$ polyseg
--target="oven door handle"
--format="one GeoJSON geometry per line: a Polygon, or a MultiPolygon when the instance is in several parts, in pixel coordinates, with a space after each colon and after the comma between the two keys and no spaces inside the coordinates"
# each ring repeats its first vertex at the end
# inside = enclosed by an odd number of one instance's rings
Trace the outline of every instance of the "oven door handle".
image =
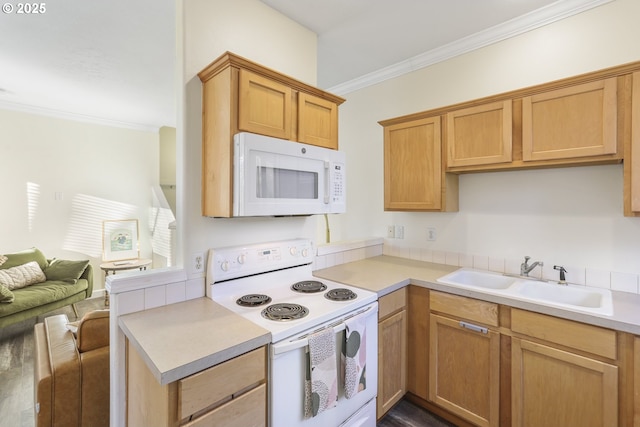
{"type": "MultiPolygon", "coordinates": [[[[309,342],[308,335],[326,328],[323,328],[302,336],[292,341],[282,343],[272,344],[271,347],[272,355],[282,354],[290,351],[308,346],[309,342]]],[[[345,330],[345,325],[344,321],[354,316],[371,311],[374,306],[370,306],[351,315],[347,316],[338,321],[327,326],[327,328],[332,327],[334,332],[337,333],[345,330]]],[[[377,314],[377,309],[372,312],[377,314]]]]}

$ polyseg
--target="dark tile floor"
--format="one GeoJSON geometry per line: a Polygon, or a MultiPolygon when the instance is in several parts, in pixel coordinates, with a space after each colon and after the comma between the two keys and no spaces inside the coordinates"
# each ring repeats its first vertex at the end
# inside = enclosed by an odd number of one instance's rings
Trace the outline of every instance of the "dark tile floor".
{"type": "Polygon", "coordinates": [[[449,423],[421,408],[403,399],[393,408],[377,423],[377,427],[455,427],[454,424],[449,423]]]}

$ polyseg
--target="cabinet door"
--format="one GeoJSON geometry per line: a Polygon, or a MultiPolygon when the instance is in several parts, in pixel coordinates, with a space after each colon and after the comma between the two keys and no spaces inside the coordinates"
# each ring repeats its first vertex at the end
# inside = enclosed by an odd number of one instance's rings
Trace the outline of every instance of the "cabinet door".
{"type": "Polygon", "coordinates": [[[530,161],[560,159],[615,154],[617,149],[617,90],[616,77],[604,80],[551,91],[523,98],[522,106],[523,110],[522,124],[523,128],[523,161],[530,161]]]}
{"type": "Polygon", "coordinates": [[[442,208],[442,191],[441,139],[440,116],[387,126],[384,130],[384,188],[385,210],[405,210],[409,211],[438,210],[442,208]]]}
{"type": "Polygon", "coordinates": [[[300,142],[332,149],[338,149],[338,105],[332,102],[306,93],[300,92],[298,96],[298,141],[300,142]]]}
{"type": "Polygon", "coordinates": [[[292,95],[292,91],[290,87],[243,69],[239,73],[239,94],[238,117],[238,126],[241,131],[251,132],[284,139],[291,139],[292,95]]]}
{"type": "Polygon", "coordinates": [[[425,400],[428,400],[428,380],[429,376],[428,372],[429,348],[429,289],[418,286],[409,285],[408,289],[407,308],[408,321],[407,338],[407,369],[411,374],[407,376],[407,391],[425,400]]]}
{"type": "Polygon", "coordinates": [[[474,325],[431,314],[430,321],[429,396],[431,401],[443,408],[478,426],[499,426],[500,360],[500,334],[487,328],[478,328],[474,325]]]}
{"type": "Polygon", "coordinates": [[[640,72],[633,73],[632,92],[632,131],[630,147],[630,153],[625,153],[625,159],[624,163],[625,171],[629,176],[629,183],[625,182],[627,186],[625,197],[625,216],[628,210],[635,213],[640,213],[640,72]],[[630,205],[629,209],[626,205],[630,205]]]}
{"type": "Polygon", "coordinates": [[[512,158],[512,101],[506,101],[476,106],[447,113],[447,167],[469,166],[511,162],[512,158]]]}
{"type": "Polygon", "coordinates": [[[518,338],[512,338],[512,406],[513,426],[524,427],[571,426],[590,427],[617,427],[618,417],[618,367],[606,363],[518,338]]]}
{"type": "Polygon", "coordinates": [[[634,340],[634,397],[633,426],[640,426],[640,337],[635,337],[634,340]]]}
{"type": "Polygon", "coordinates": [[[381,418],[388,410],[404,396],[406,389],[406,311],[403,310],[379,322],[378,371],[377,419],[381,418]]]}

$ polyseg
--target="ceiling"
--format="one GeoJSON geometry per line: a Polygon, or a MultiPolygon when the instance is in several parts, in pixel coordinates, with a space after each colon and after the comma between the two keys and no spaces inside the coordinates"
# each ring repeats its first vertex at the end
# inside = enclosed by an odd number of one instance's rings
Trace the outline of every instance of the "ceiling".
{"type": "MultiPolygon", "coordinates": [[[[83,0],[46,3],[46,13],[38,15],[1,14],[0,32],[0,107],[104,123],[110,125],[155,129],[161,126],[176,126],[175,77],[175,0],[83,0]]],[[[318,87],[341,94],[521,33],[613,0],[269,0],[260,0],[318,34],[318,87]]]]}

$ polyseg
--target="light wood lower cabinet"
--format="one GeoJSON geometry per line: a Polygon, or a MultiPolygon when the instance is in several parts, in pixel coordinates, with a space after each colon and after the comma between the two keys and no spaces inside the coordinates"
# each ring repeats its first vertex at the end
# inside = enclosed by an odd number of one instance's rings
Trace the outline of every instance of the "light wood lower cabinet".
{"type": "Polygon", "coordinates": [[[407,363],[406,365],[407,329],[406,294],[406,289],[404,288],[379,298],[378,354],[378,385],[377,408],[377,418],[379,419],[404,396],[406,389],[407,363]]]}
{"type": "Polygon", "coordinates": [[[424,400],[428,400],[429,374],[428,375],[429,366],[428,362],[429,356],[429,289],[417,286],[412,285],[408,286],[407,303],[408,324],[407,329],[407,391],[424,400]]]}
{"type": "Polygon", "coordinates": [[[618,390],[619,368],[614,364],[617,357],[617,336],[615,331],[521,310],[512,309],[512,331],[519,335],[512,338],[512,414],[514,427],[541,427],[553,425],[589,427],[618,427],[618,390]],[[610,363],[602,359],[612,359],[610,363]]]}
{"type": "Polygon", "coordinates": [[[138,353],[127,341],[127,427],[173,427],[177,426],[200,427],[208,426],[223,427],[243,426],[248,427],[265,427],[267,418],[266,373],[266,348],[260,348],[167,385],[160,385],[138,353]]]}
{"type": "Polygon", "coordinates": [[[499,425],[500,376],[500,333],[491,327],[498,325],[498,308],[496,304],[431,291],[430,340],[429,377],[429,399],[437,405],[478,426],[486,427],[499,425]]]}
{"type": "Polygon", "coordinates": [[[634,377],[633,381],[634,385],[633,391],[634,396],[633,403],[633,427],[640,427],[640,337],[634,337],[634,359],[633,363],[634,377]]]}
{"type": "Polygon", "coordinates": [[[526,340],[514,338],[512,342],[512,366],[513,372],[512,395],[513,403],[512,408],[513,426],[524,427],[549,426],[612,427],[618,426],[618,368],[610,364],[526,340]]]}

